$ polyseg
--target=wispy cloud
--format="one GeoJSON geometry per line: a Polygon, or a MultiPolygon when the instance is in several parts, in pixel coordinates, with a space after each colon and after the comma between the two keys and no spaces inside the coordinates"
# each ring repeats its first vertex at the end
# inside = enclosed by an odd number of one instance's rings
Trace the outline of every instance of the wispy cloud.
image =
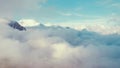
{"type": "Polygon", "coordinates": [[[115,8],[119,9],[120,7],[120,3],[118,1],[112,0],[99,0],[101,1],[97,2],[105,7],[110,8],[115,8]]]}
{"type": "Polygon", "coordinates": [[[7,17],[5,18],[9,17],[7,18],[15,16],[15,13],[19,12],[25,12],[23,13],[24,15],[26,10],[27,11],[30,10],[28,11],[33,10],[40,9],[41,5],[42,4],[46,2],[48,0],[0,0],[0,8],[1,12],[0,13],[1,17],[7,17]]]}

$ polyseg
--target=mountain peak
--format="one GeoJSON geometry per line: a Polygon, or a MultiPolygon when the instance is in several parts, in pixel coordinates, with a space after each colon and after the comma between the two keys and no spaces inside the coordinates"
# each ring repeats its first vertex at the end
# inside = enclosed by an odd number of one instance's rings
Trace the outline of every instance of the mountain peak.
{"type": "Polygon", "coordinates": [[[33,19],[23,19],[19,21],[19,24],[25,27],[30,27],[39,26],[40,24],[40,23],[33,19]]]}
{"type": "Polygon", "coordinates": [[[18,22],[14,21],[10,21],[10,23],[8,23],[9,26],[20,31],[21,31],[25,30],[26,32],[26,28],[20,25],[18,22]]]}

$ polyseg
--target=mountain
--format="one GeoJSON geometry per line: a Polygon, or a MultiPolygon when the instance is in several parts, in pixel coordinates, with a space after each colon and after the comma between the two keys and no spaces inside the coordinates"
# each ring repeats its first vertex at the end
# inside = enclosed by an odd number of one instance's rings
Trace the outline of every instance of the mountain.
{"type": "Polygon", "coordinates": [[[14,21],[10,21],[8,24],[9,26],[20,31],[26,31],[26,28],[20,25],[18,22],[14,21]]]}

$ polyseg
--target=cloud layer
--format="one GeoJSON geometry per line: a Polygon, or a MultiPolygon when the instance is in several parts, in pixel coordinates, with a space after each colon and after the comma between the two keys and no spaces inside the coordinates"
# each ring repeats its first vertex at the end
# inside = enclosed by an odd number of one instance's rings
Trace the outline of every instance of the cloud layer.
{"type": "Polygon", "coordinates": [[[68,27],[65,28],[60,26],[48,26],[40,25],[39,27],[33,28],[32,27],[27,29],[27,31],[19,31],[12,28],[11,28],[4,23],[7,21],[0,21],[0,42],[1,40],[0,47],[0,68],[120,68],[120,64],[119,66],[120,60],[120,35],[118,34],[108,34],[104,35],[99,33],[90,31],[85,29],[79,31],[79,30],[72,29],[68,27]]]}

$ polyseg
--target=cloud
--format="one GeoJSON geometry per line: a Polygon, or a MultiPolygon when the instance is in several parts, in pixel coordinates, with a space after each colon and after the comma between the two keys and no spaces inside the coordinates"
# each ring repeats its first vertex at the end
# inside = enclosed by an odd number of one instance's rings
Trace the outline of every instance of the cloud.
{"type": "Polygon", "coordinates": [[[32,19],[24,19],[19,21],[20,25],[27,27],[31,27],[40,25],[40,23],[32,19]]]}
{"type": "Polygon", "coordinates": [[[119,10],[120,6],[120,5],[119,1],[111,0],[101,0],[97,3],[107,8],[115,8],[119,10]]]}
{"type": "Polygon", "coordinates": [[[0,16],[3,17],[10,18],[14,18],[12,17],[16,15],[16,13],[20,14],[26,14],[26,11],[33,10],[35,10],[40,9],[41,5],[42,4],[46,2],[46,0],[0,0],[0,9],[1,11],[0,16]],[[18,13],[18,12],[19,12],[20,13],[18,13]]]}
{"type": "MultiPolygon", "coordinates": [[[[114,13],[111,14],[107,16],[103,16],[105,17],[101,16],[95,17],[94,16],[89,19],[81,20],[77,20],[75,21],[69,20],[62,22],[58,23],[54,23],[54,25],[60,25],[65,27],[69,27],[68,26],[75,29],[79,30],[86,29],[92,31],[99,32],[97,33],[107,34],[118,33],[119,35],[120,31],[120,22],[119,24],[120,20],[119,21],[120,17],[118,14],[114,13]],[[114,31],[111,31],[112,30],[114,31]]],[[[49,26],[53,24],[49,24],[53,22],[48,22],[47,25],[49,26]]]]}
{"type": "MultiPolygon", "coordinates": [[[[1,23],[4,25],[0,25],[0,42],[1,40],[0,49],[0,68],[24,68],[120,68],[120,64],[119,66],[120,60],[120,36],[119,34],[109,34],[103,35],[99,33],[87,30],[76,30],[71,28],[67,28],[59,26],[47,26],[36,28],[27,28],[27,31],[21,31],[15,30],[11,28],[6,24],[2,22],[0,22],[1,23]]],[[[94,27],[94,29],[99,29],[98,27],[94,27]]],[[[115,30],[111,30],[111,32],[113,31],[115,30]]]]}

